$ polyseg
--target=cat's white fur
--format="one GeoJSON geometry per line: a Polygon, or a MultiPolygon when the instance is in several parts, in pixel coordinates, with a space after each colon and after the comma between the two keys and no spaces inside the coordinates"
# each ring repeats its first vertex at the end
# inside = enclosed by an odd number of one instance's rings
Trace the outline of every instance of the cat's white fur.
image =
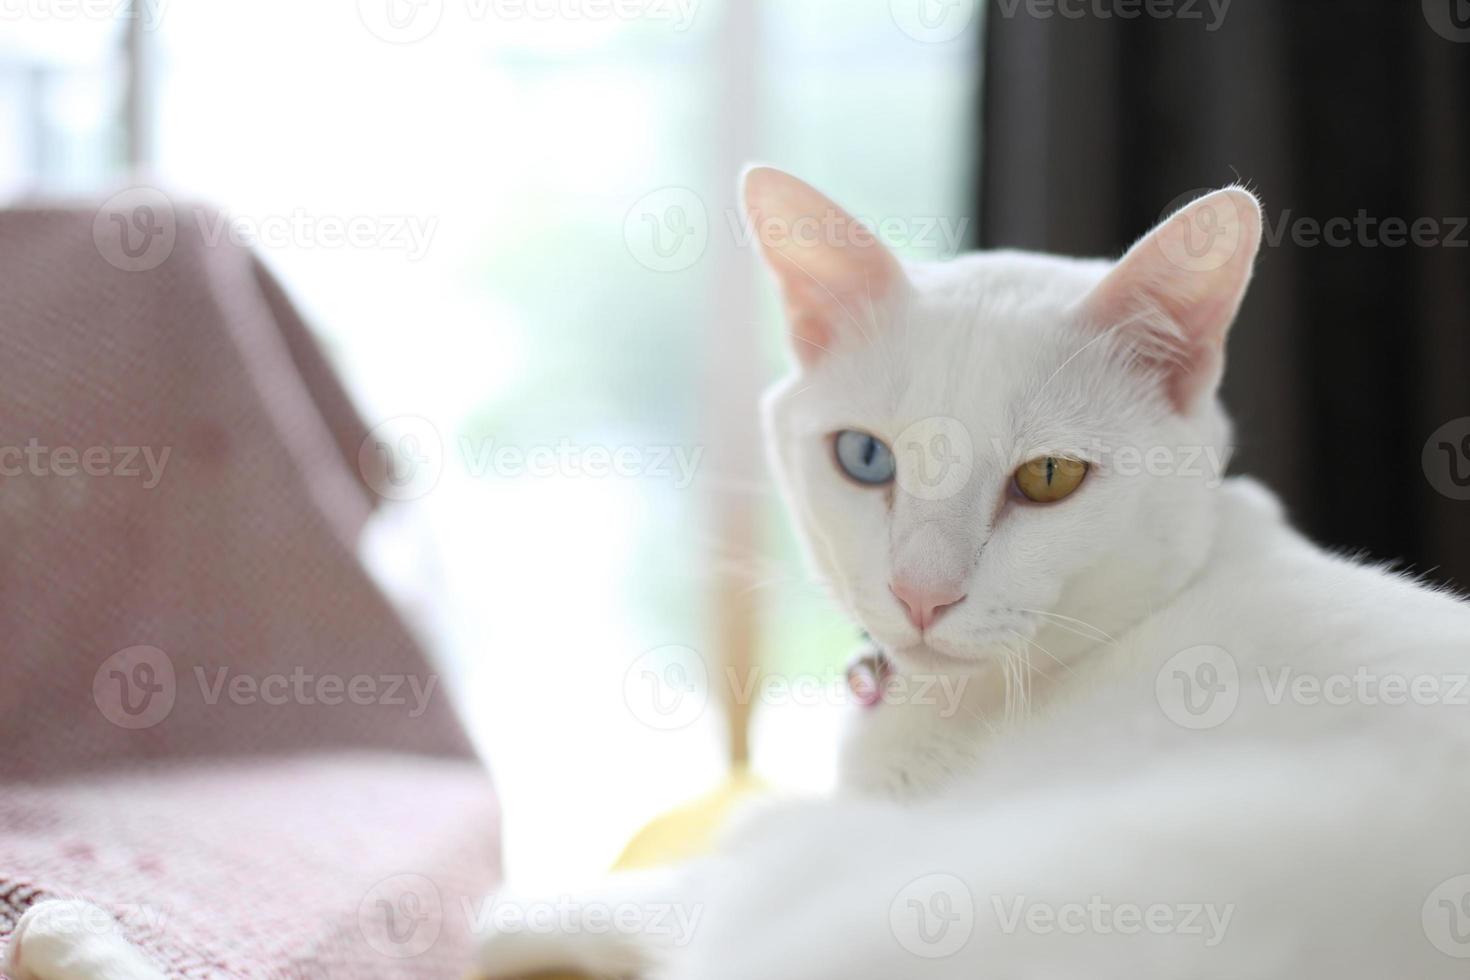
{"type": "MultiPolygon", "coordinates": [[[[749,817],[715,856],[683,870],[604,882],[588,901],[677,904],[700,912],[693,936],[500,935],[484,945],[482,967],[495,977],[556,964],[707,980],[770,978],[1425,978],[1470,976],[1470,934],[1470,854],[1470,607],[1449,594],[1319,549],[1293,531],[1270,493],[1247,479],[1220,479],[1232,435],[1216,396],[1223,340],[1248,281],[1260,235],[1258,204],[1242,189],[1207,196],[1152,232],[1119,263],[1000,252],[902,268],[877,244],[761,241],[786,299],[801,368],[768,398],[766,418],[777,470],[817,572],[903,673],[968,676],[959,712],[939,701],[856,708],[843,759],[843,792],[827,802],[772,807],[749,817]],[[890,488],[859,487],[837,471],[829,437],[842,428],[869,431],[895,447],[902,478],[890,488]],[[1019,464],[1045,454],[1082,455],[1093,466],[1075,494],[1050,506],[1027,503],[1009,485],[1019,464]],[[963,581],[966,596],[920,635],[889,588],[894,579],[963,581]],[[941,493],[903,469],[947,460],[969,474],[941,493]]],[[[747,176],[747,205],[754,221],[842,211],[795,178],[762,168],[747,176]]],[[[1333,493],[1334,473],[1312,478],[1318,492],[1333,493]]]]}

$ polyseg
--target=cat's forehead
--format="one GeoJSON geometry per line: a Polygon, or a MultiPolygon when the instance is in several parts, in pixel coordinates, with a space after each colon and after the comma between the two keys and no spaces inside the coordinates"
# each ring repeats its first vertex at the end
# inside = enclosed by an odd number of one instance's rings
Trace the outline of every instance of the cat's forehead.
{"type": "Polygon", "coordinates": [[[870,319],[853,333],[831,365],[825,388],[844,413],[865,424],[883,428],[939,414],[998,425],[1030,407],[1045,380],[1079,347],[1070,310],[1105,273],[1107,264],[1020,253],[982,253],[941,265],[911,267],[912,295],[885,323],[870,319]]]}

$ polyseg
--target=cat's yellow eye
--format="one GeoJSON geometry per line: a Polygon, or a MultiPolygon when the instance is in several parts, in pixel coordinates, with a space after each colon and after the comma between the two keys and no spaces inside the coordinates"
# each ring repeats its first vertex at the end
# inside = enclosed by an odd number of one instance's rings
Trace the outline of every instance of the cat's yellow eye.
{"type": "Polygon", "coordinates": [[[1029,461],[1018,468],[1014,475],[1015,487],[1029,500],[1040,503],[1051,503],[1062,499],[1074,492],[1081,483],[1088,470],[1088,464],[1084,461],[1058,456],[1045,456],[1029,461]]]}

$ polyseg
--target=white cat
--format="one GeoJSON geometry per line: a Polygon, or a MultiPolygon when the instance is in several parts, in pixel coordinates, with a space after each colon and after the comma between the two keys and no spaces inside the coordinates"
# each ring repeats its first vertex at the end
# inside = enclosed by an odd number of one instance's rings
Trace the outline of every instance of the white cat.
{"type": "MultiPolygon", "coordinates": [[[[770,978],[1425,978],[1470,977],[1470,606],[1401,576],[1323,552],[1290,529],[1271,494],[1246,479],[1221,479],[1232,431],[1216,398],[1225,338],[1250,278],[1262,231],[1258,201],[1240,187],[1210,193],[1163,222],[1116,263],[1007,252],[975,254],[941,265],[902,264],[833,203],[791,175],[760,167],[745,174],[745,207],[782,294],[799,367],[767,400],[766,423],[778,471],[815,568],[900,674],[968,676],[960,712],[918,697],[856,710],[842,765],[844,792],[827,802],[772,807],[745,820],[715,857],[669,873],[610,878],[578,902],[697,911],[694,929],[502,934],[486,940],[480,967],[494,977],[559,965],[702,980],[770,978]]],[[[1338,473],[1311,473],[1314,492],[1332,494],[1338,473]]]]}

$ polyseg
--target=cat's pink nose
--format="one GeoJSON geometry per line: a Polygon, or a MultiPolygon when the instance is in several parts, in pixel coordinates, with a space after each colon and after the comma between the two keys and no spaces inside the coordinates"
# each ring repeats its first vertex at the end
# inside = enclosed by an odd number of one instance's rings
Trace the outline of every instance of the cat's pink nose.
{"type": "Polygon", "coordinates": [[[890,582],[890,589],[905,607],[907,617],[912,624],[921,631],[928,629],[944,610],[958,604],[966,595],[958,586],[942,586],[938,588],[918,586],[900,581],[890,582]]]}

